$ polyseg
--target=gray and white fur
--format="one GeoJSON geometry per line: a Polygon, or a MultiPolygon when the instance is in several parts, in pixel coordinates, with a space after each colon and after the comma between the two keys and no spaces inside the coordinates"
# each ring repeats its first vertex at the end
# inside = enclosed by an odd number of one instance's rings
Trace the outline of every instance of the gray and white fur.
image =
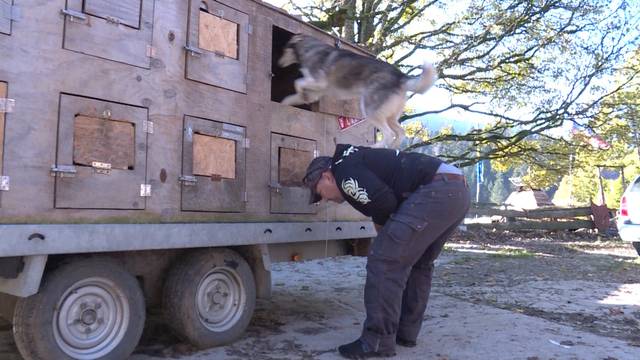
{"type": "Polygon", "coordinates": [[[311,36],[298,34],[293,36],[287,44],[282,55],[278,61],[279,66],[286,67],[296,63],[300,63],[300,70],[303,76],[295,81],[295,93],[282,100],[283,105],[296,105],[315,102],[327,94],[342,100],[359,98],[363,114],[367,120],[372,122],[383,134],[383,140],[375,147],[399,148],[405,136],[404,130],[397,121],[403,113],[406,100],[406,92],[425,93],[437,79],[436,71],[432,64],[426,63],[422,66],[423,71],[420,76],[412,77],[404,74],[390,64],[368,57],[356,54],[346,50],[335,48],[311,36]]]}

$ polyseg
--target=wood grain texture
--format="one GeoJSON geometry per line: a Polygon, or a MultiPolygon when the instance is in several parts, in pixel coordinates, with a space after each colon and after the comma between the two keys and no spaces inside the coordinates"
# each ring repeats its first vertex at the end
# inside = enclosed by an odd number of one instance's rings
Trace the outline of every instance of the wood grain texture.
{"type": "MultiPolygon", "coordinates": [[[[234,57],[220,56],[212,52],[206,51],[199,55],[195,56],[188,54],[186,74],[188,79],[242,93],[247,93],[247,71],[249,59],[249,38],[248,29],[250,22],[247,14],[215,1],[206,1],[209,14],[223,14],[224,19],[237,25],[237,55],[234,57]]],[[[201,1],[192,0],[190,4],[188,43],[195,47],[199,45],[201,36],[200,32],[203,28],[200,24],[200,19],[210,19],[210,16],[201,16],[202,12],[200,8],[201,1]]]]}
{"type": "Polygon", "coordinates": [[[302,180],[305,174],[307,167],[313,158],[313,152],[284,148],[282,146],[279,150],[279,161],[278,168],[279,174],[279,183],[283,186],[303,186],[302,180]]]}
{"type": "Polygon", "coordinates": [[[198,134],[194,134],[193,139],[193,175],[209,176],[217,175],[227,179],[235,179],[236,169],[235,157],[236,153],[236,142],[232,140],[216,137],[198,134]]]}
{"type": "Polygon", "coordinates": [[[73,136],[74,148],[73,158],[74,164],[90,166],[94,161],[111,164],[111,169],[116,169],[129,170],[134,168],[135,160],[135,156],[134,125],[128,122],[108,120],[78,115],[74,121],[74,132],[73,136]]]}
{"type": "Polygon", "coordinates": [[[199,48],[235,59],[238,59],[238,24],[200,10],[199,17],[199,48]]]}
{"type": "Polygon", "coordinates": [[[140,26],[141,4],[141,0],[85,0],[83,5],[85,13],[99,17],[104,19],[109,17],[113,17],[118,19],[120,23],[138,29],[140,26]]]}

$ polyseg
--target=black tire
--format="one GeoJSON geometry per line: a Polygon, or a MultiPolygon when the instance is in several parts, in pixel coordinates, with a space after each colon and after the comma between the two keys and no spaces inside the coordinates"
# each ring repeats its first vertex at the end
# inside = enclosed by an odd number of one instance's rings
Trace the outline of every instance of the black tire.
{"type": "Polygon", "coordinates": [[[18,299],[13,319],[13,331],[15,342],[22,357],[27,360],[62,359],[98,359],[119,360],[126,359],[134,350],[141,336],[145,320],[145,303],[142,291],[135,277],[115,262],[104,258],[77,259],[61,266],[46,275],[43,280],[39,293],[30,297],[18,299]],[[89,347],[85,349],[77,345],[76,341],[84,341],[89,347]],[[84,338],[76,336],[84,333],[84,338]]]}
{"type": "Polygon", "coordinates": [[[238,254],[232,250],[219,248],[196,250],[188,253],[172,266],[166,279],[163,292],[163,312],[168,324],[179,338],[201,349],[218,346],[230,343],[242,336],[252,317],[255,306],[256,292],[253,274],[247,262],[238,254]]]}
{"type": "Polygon", "coordinates": [[[640,255],[640,242],[633,242],[632,244],[634,248],[635,248],[638,255],[639,257],[640,255]]]}

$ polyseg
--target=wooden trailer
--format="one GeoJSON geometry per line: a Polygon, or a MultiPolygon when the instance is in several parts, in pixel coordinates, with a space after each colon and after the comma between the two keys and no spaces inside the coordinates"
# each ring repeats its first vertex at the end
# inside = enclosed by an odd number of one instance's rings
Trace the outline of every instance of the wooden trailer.
{"type": "Polygon", "coordinates": [[[308,205],[308,194],[300,182],[307,164],[314,156],[331,154],[336,143],[374,144],[376,131],[366,121],[342,131],[340,126],[361,117],[357,101],[324,100],[304,107],[282,106],[279,101],[293,92],[293,81],[300,75],[297,67],[279,68],[275,62],[292,33],[305,33],[355,52],[366,53],[258,0],[0,0],[0,310],[13,324],[16,343],[24,359],[124,359],[134,350],[144,326],[146,307],[161,307],[170,325],[179,336],[202,348],[228,343],[241,336],[251,318],[256,298],[270,294],[270,262],[350,254],[355,244],[376,235],[371,222],[345,205],[308,205]]]}

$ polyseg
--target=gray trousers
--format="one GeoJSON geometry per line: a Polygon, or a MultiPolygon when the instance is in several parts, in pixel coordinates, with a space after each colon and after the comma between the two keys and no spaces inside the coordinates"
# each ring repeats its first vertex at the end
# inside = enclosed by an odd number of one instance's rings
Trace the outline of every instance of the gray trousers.
{"type": "Polygon", "coordinates": [[[408,197],[386,223],[373,242],[368,258],[364,298],[366,313],[361,339],[374,351],[394,350],[396,335],[407,340],[415,341],[420,331],[430,292],[434,261],[439,255],[446,241],[463,220],[470,204],[470,196],[466,184],[461,181],[438,180],[422,186],[408,197]]]}

